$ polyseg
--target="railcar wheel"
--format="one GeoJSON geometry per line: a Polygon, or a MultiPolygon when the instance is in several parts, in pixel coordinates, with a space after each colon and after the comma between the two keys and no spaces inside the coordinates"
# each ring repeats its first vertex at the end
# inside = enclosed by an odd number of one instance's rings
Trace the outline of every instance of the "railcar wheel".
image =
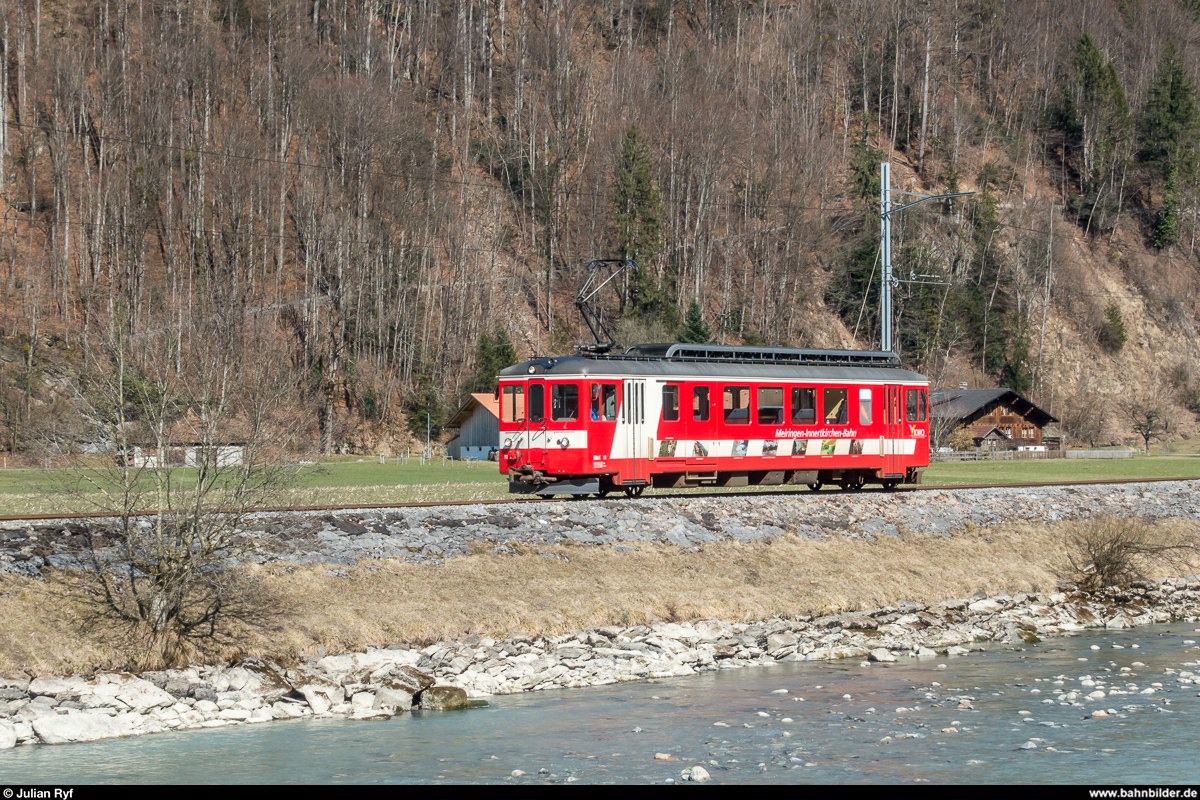
{"type": "Polygon", "coordinates": [[[597,499],[604,499],[609,495],[610,491],[606,489],[595,493],[593,496],[597,499]]]}
{"type": "Polygon", "coordinates": [[[841,491],[849,491],[854,485],[852,481],[848,480],[840,480],[836,482],[841,491]]]}
{"type": "Polygon", "coordinates": [[[812,483],[807,484],[808,488],[812,491],[819,491],[823,485],[820,481],[812,483]]]}
{"type": "Polygon", "coordinates": [[[883,481],[883,489],[886,491],[894,491],[897,487],[900,481],[892,480],[883,481]]]}
{"type": "Polygon", "coordinates": [[[859,476],[852,484],[853,491],[860,491],[864,488],[865,484],[865,478],[859,476]]]}
{"type": "Polygon", "coordinates": [[[633,486],[627,487],[624,490],[628,498],[633,498],[640,497],[645,490],[645,486],[633,486]]]}

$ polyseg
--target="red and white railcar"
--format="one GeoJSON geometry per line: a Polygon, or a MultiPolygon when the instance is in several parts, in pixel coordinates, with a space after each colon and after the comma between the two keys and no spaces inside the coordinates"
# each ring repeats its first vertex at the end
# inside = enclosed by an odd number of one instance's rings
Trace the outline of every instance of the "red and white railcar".
{"type": "Polygon", "coordinates": [[[637,346],[621,355],[592,355],[534,359],[503,370],[499,376],[500,434],[499,468],[510,478],[510,491],[545,495],[626,493],[636,496],[647,486],[659,487],[806,484],[815,489],[829,483],[851,490],[872,482],[888,487],[920,481],[920,469],[929,464],[928,379],[899,366],[898,357],[889,352],[667,344],[637,346]]]}

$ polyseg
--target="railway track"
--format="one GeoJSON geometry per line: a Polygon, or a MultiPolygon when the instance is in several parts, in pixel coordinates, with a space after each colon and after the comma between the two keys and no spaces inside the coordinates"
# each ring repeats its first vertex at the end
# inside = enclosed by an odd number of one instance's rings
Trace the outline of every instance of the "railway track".
{"type": "MultiPolygon", "coordinates": [[[[1080,486],[1191,481],[1200,481],[1200,476],[1192,477],[1116,479],[1083,481],[905,486],[890,490],[881,488],[865,489],[860,492],[836,490],[821,490],[821,494],[837,496],[871,493],[907,493],[977,489],[1049,488],[1080,486]]],[[[365,511],[398,508],[447,507],[470,505],[539,504],[558,502],[597,502],[594,498],[583,497],[572,499],[512,497],[501,499],[345,505],[266,507],[254,509],[249,513],[309,513],[327,511],[365,511]]],[[[711,493],[689,493],[665,492],[644,496],[644,499],[680,499],[710,497],[745,497],[784,496],[796,494],[811,495],[816,493],[797,487],[790,489],[711,493]]],[[[113,518],[114,514],[102,512],[24,515],[0,515],[0,523],[113,518]]],[[[607,502],[637,502],[628,498],[614,497],[607,502]]],[[[155,511],[134,512],[133,516],[155,516],[155,511]]]]}

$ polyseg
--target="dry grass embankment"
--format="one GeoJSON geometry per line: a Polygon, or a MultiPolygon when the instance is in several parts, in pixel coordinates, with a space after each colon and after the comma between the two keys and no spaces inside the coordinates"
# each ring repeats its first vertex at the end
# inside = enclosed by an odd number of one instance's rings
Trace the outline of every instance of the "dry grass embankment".
{"type": "MultiPolygon", "coordinates": [[[[914,534],[867,541],[836,537],[820,542],[792,537],[754,544],[720,543],[695,552],[668,545],[639,543],[639,552],[620,553],[596,546],[556,546],[542,550],[565,559],[527,551],[512,557],[479,552],[437,566],[369,561],[347,570],[347,577],[326,576],[324,566],[254,566],[243,575],[260,603],[257,618],[227,618],[223,635],[192,656],[210,662],[250,655],[264,655],[288,661],[322,646],[328,654],[397,641],[423,642],[478,633],[560,634],[595,625],[709,618],[744,620],[866,609],[906,599],[931,603],[976,592],[1051,591],[1068,566],[1065,548],[1080,522],[1049,525],[1013,525],[946,538],[914,534]]],[[[0,674],[23,670],[44,675],[154,665],[119,629],[96,621],[79,576],[55,576],[43,582],[5,577],[0,586],[0,674]]],[[[1160,522],[1194,536],[1196,523],[1160,522]]]]}

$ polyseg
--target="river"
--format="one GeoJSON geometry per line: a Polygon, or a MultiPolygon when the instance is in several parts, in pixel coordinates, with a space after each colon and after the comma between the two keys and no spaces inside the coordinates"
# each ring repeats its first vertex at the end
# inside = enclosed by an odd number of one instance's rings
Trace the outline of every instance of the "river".
{"type": "Polygon", "coordinates": [[[1114,632],[1088,632],[1018,648],[992,647],[969,655],[864,666],[859,662],[807,662],[713,672],[679,679],[493,697],[489,708],[447,713],[413,713],[386,721],[304,720],[170,733],[85,744],[25,747],[0,753],[0,784],[151,783],[443,783],[540,782],[641,783],[678,780],[682,770],[701,764],[716,783],[886,783],[924,781],[936,783],[1193,783],[1200,774],[1200,678],[1178,673],[1200,669],[1195,623],[1172,623],[1114,632]],[[1105,718],[1088,716],[1097,709],[1114,712],[1105,718]],[[1086,699],[1094,691],[1105,691],[1104,699],[1086,699]],[[1076,706],[1062,698],[1077,691],[1076,706]]]}

